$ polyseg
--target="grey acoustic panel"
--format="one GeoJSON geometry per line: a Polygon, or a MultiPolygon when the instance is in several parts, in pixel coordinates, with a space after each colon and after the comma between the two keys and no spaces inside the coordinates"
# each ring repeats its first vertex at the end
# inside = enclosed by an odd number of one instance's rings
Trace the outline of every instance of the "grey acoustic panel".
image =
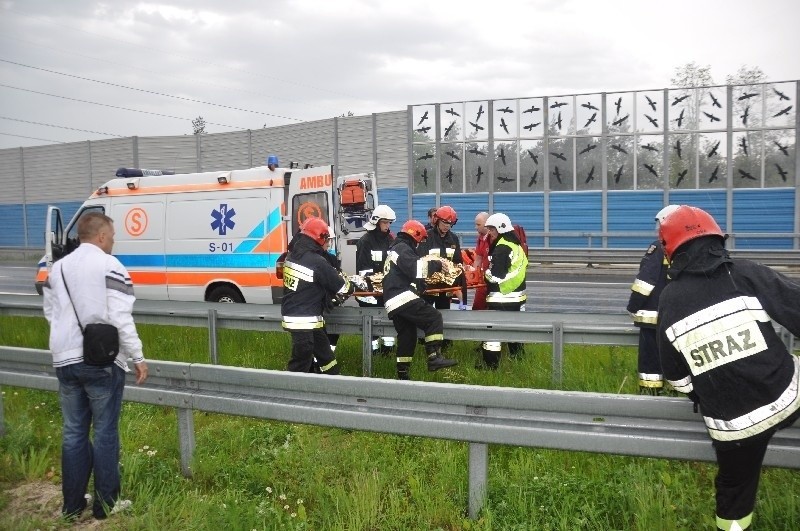
{"type": "Polygon", "coordinates": [[[149,169],[170,169],[178,173],[192,173],[197,171],[197,141],[194,135],[186,135],[182,136],[152,137],[138,137],[138,151],[139,167],[149,169]]]}
{"type": "Polygon", "coordinates": [[[71,143],[24,148],[25,181],[25,192],[29,203],[61,202],[65,201],[84,200],[92,190],[92,186],[89,171],[89,142],[71,143]]]}
{"type": "MultiPolygon", "coordinates": [[[[244,169],[251,167],[250,160],[250,130],[211,134],[205,134],[200,136],[201,171],[210,171],[244,169]]],[[[263,166],[263,161],[253,159],[252,166],[263,166]]]]}
{"type": "Polygon", "coordinates": [[[135,143],[133,138],[123,138],[121,139],[112,139],[96,141],[91,142],[91,171],[92,189],[95,189],[111,179],[115,177],[116,170],[121,167],[134,167],[134,147],[135,143]]]}
{"type": "Polygon", "coordinates": [[[0,195],[0,204],[19,204],[23,202],[23,193],[24,187],[22,167],[22,148],[0,149],[0,189],[2,192],[0,195]]]}

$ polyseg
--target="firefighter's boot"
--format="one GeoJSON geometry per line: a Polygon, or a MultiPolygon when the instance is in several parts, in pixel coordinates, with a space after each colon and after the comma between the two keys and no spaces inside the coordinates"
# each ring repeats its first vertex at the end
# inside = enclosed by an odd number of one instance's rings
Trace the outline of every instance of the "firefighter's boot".
{"type": "Polygon", "coordinates": [[[499,366],[500,355],[500,351],[487,349],[488,348],[482,348],[483,364],[483,368],[493,370],[497,370],[499,366]]]}
{"type": "Polygon", "coordinates": [[[397,380],[410,380],[410,363],[397,363],[397,380]]]}
{"type": "Polygon", "coordinates": [[[519,359],[523,357],[524,351],[524,344],[520,343],[508,343],[509,357],[512,359],[519,359]]]}
{"type": "Polygon", "coordinates": [[[458,364],[458,361],[453,359],[449,359],[442,356],[441,352],[437,350],[429,354],[427,363],[428,371],[433,372],[445,368],[453,366],[458,364]]]}
{"type": "Polygon", "coordinates": [[[661,396],[662,392],[662,387],[657,387],[645,386],[639,385],[639,394],[642,395],[657,396],[661,396]]]}

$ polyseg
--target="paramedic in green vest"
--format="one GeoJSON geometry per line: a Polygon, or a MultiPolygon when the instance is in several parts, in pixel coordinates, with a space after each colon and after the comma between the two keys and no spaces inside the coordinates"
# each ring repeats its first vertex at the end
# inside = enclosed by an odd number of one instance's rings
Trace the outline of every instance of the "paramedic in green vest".
{"type": "MultiPolygon", "coordinates": [[[[494,213],[486,219],[485,225],[489,239],[489,261],[485,276],[487,291],[486,301],[489,310],[510,311],[523,311],[526,299],[526,275],[528,259],[517,237],[509,217],[501,213],[494,213]]],[[[501,347],[501,341],[488,341],[482,343],[482,351],[484,368],[497,369],[499,364],[501,347]]],[[[522,354],[524,346],[520,343],[509,343],[509,356],[515,358],[522,354]]]]}

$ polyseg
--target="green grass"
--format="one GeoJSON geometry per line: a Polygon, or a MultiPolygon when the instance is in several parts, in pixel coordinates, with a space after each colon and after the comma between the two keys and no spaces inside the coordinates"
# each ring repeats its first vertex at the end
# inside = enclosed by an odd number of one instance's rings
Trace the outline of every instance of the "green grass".
{"type": "MultiPolygon", "coordinates": [[[[192,480],[181,476],[176,412],[172,409],[125,402],[121,421],[123,496],[134,500],[133,511],[106,521],[104,529],[132,529],[445,530],[685,530],[714,528],[714,464],[491,445],[487,502],[478,520],[468,520],[468,444],[459,442],[333,429],[196,412],[194,416],[196,443],[192,480]]],[[[49,515],[33,512],[22,515],[3,510],[12,502],[7,490],[30,480],[60,485],[60,413],[56,393],[4,386],[6,434],[0,441],[0,529],[66,529],[70,526],[49,515]]],[[[450,354],[462,363],[453,369],[428,374],[420,348],[412,368],[412,379],[529,388],[553,388],[550,345],[528,345],[523,360],[504,360],[496,373],[475,370],[475,342],[455,343],[450,354]]],[[[562,390],[636,393],[636,353],[634,348],[566,346],[562,390]]],[[[219,357],[222,364],[284,370],[290,351],[289,334],[219,330],[219,357]]],[[[800,518],[800,475],[794,470],[764,469],[754,523],[757,529],[793,529],[800,518]]],[[[206,330],[149,325],[138,326],[149,359],[209,363],[206,330]]],[[[0,317],[0,344],[47,349],[47,324],[38,318],[0,317]]],[[[337,353],[344,375],[361,375],[361,338],[343,335],[337,353]]],[[[394,378],[394,359],[375,357],[372,370],[375,378],[394,378]]]]}

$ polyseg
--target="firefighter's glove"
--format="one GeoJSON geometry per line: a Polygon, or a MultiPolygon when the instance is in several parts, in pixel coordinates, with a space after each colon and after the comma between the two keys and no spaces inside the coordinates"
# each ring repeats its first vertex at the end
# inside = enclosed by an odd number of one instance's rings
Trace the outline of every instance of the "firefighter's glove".
{"type": "Polygon", "coordinates": [[[467,305],[463,303],[459,303],[458,308],[458,310],[463,311],[467,310],[467,305]]]}
{"type": "Polygon", "coordinates": [[[441,272],[443,269],[443,263],[439,260],[429,260],[427,264],[427,277],[434,273],[441,272]]]}
{"type": "Polygon", "coordinates": [[[352,275],[348,277],[350,281],[359,291],[369,291],[372,289],[369,285],[368,280],[366,277],[359,275],[352,275]]]}

